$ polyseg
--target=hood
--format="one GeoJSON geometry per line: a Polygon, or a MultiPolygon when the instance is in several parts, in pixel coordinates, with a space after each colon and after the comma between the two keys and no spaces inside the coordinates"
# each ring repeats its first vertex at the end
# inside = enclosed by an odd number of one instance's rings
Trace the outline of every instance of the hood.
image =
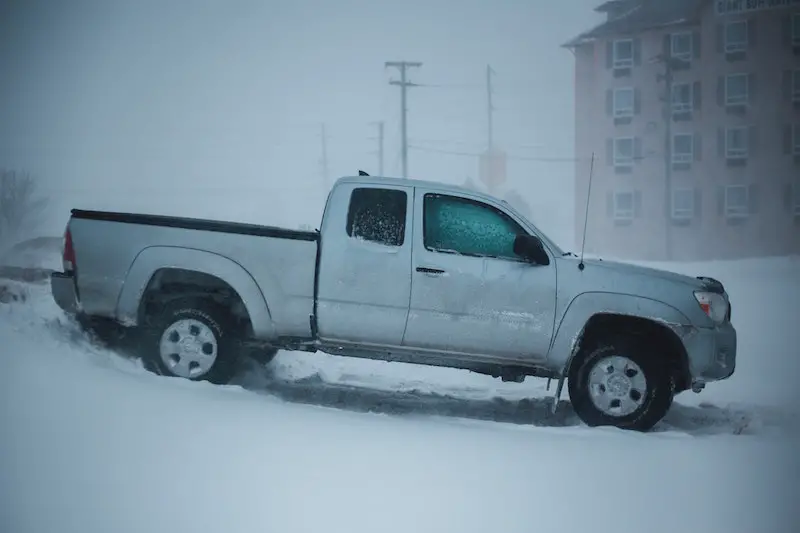
{"type": "MultiPolygon", "coordinates": [[[[636,265],[634,264],[594,259],[583,259],[587,268],[599,268],[611,270],[627,276],[633,276],[654,277],[672,282],[684,284],[697,289],[701,289],[705,288],[706,284],[703,280],[690,276],[664,270],[636,265]]],[[[564,258],[574,263],[576,268],[580,260],[576,257],[564,258]]]]}

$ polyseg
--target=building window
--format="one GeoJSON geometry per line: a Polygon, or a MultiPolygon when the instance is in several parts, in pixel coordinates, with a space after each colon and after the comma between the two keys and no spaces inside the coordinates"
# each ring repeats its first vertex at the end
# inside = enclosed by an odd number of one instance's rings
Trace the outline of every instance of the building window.
{"type": "Polygon", "coordinates": [[[800,103],[800,70],[794,70],[792,74],[791,93],[791,101],[794,103],[800,103]]]}
{"type": "Polygon", "coordinates": [[[724,53],[729,54],[738,53],[746,51],[748,44],[748,28],[746,20],[726,22],[724,32],[724,53]]]}
{"type": "Polygon", "coordinates": [[[613,93],[613,116],[616,118],[632,117],[634,114],[635,92],[633,88],[616,88],[613,93]]]}
{"type": "Polygon", "coordinates": [[[613,217],[615,221],[631,221],[634,217],[634,193],[631,191],[614,192],[613,203],[613,217]]]}
{"type": "Polygon", "coordinates": [[[629,167],[633,166],[635,155],[635,139],[632,137],[628,137],[624,138],[615,138],[613,145],[613,162],[615,167],[629,167]]]}
{"type": "Polygon", "coordinates": [[[727,128],[725,132],[725,155],[726,159],[746,159],[748,156],[748,127],[735,127],[733,128],[727,128]]]}
{"type": "Polygon", "coordinates": [[[673,164],[686,164],[691,163],[694,159],[694,138],[693,134],[673,134],[672,151],[672,155],[671,159],[673,164]]]}
{"type": "Polygon", "coordinates": [[[670,53],[671,57],[685,61],[691,61],[693,54],[693,36],[691,32],[671,33],[670,44],[670,53]]]}
{"type": "Polygon", "coordinates": [[[744,105],[748,102],[749,92],[749,78],[748,74],[738,73],[725,76],[724,95],[724,102],[726,106],[737,106],[744,105]]]}
{"type": "Polygon", "coordinates": [[[672,100],[672,114],[680,114],[691,113],[693,109],[693,87],[692,83],[676,83],[678,84],[673,84],[671,92],[672,100]]]}
{"type": "Polygon", "coordinates": [[[396,247],[404,245],[407,203],[407,193],[401,190],[374,188],[356,188],[352,192],[346,225],[347,236],[357,239],[396,247]]]}
{"type": "Polygon", "coordinates": [[[632,39],[626,39],[624,40],[617,40],[613,42],[612,53],[612,67],[615,69],[622,69],[631,68],[634,64],[634,43],[632,39]]]}
{"type": "Polygon", "coordinates": [[[680,188],[674,190],[672,196],[672,218],[678,220],[685,220],[693,218],[693,215],[695,211],[695,193],[694,189],[688,188],[680,188]]]}
{"type": "Polygon", "coordinates": [[[749,212],[749,188],[745,185],[729,185],[725,187],[724,198],[724,212],[725,216],[730,218],[747,216],[749,212]]]}

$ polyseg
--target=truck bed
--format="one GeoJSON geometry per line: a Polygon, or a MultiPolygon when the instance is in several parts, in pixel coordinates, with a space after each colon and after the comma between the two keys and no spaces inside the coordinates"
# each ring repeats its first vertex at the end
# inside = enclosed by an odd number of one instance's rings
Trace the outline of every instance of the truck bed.
{"type": "Polygon", "coordinates": [[[260,338],[311,337],[310,317],[313,313],[316,263],[319,240],[318,232],[296,230],[242,223],[157,215],[94,211],[73,209],[69,226],[78,264],[76,280],[84,312],[91,315],[108,316],[124,322],[135,321],[139,300],[156,272],[165,269],[193,270],[214,276],[233,284],[248,308],[264,308],[265,312],[253,319],[254,334],[260,338]]]}
{"type": "Polygon", "coordinates": [[[320,235],[316,232],[298,230],[269,226],[264,226],[244,223],[172,216],[115,212],[73,209],[71,213],[74,219],[84,219],[132,224],[157,226],[227,233],[308,241],[317,241],[320,235]]]}

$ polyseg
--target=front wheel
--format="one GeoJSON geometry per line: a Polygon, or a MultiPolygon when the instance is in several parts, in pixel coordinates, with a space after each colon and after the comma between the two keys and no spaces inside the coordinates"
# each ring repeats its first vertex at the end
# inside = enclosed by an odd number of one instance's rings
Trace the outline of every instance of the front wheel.
{"type": "Polygon", "coordinates": [[[658,350],[648,350],[641,339],[618,337],[580,350],[571,366],[568,384],[570,400],[578,416],[589,426],[609,426],[640,431],[648,431],[664,417],[670,408],[674,397],[675,383],[663,356],[658,350]]]}
{"type": "Polygon", "coordinates": [[[239,351],[235,323],[223,309],[211,303],[193,299],[182,299],[169,303],[147,322],[144,328],[142,337],[141,354],[147,367],[158,374],[189,379],[197,381],[204,380],[217,384],[225,384],[229,382],[236,370],[239,351]]]}

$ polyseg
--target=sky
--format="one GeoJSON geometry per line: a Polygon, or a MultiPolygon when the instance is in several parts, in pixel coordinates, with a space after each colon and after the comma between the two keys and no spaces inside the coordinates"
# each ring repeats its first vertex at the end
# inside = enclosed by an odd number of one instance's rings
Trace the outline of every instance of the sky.
{"type": "Polygon", "coordinates": [[[486,0],[393,2],[357,0],[230,1],[188,0],[123,2],[119,0],[3,0],[0,4],[0,63],[5,80],[0,86],[0,166],[32,172],[52,198],[47,228],[59,233],[72,207],[135,211],[231,219],[273,225],[318,225],[327,191],[335,178],[362,170],[378,174],[376,121],[385,121],[384,175],[400,176],[400,89],[388,83],[398,75],[385,61],[421,61],[423,66],[409,71],[411,81],[424,85],[408,92],[409,176],[455,184],[478,176],[477,154],[487,146],[486,65],[493,68],[494,142],[509,153],[508,187],[519,190],[534,207],[533,220],[558,241],[571,239],[573,166],[570,162],[539,162],[516,158],[574,156],[573,56],[559,45],[601,20],[593,10],[597,0],[543,1],[486,0]],[[321,124],[327,134],[328,180],[323,179],[321,124]]]}

